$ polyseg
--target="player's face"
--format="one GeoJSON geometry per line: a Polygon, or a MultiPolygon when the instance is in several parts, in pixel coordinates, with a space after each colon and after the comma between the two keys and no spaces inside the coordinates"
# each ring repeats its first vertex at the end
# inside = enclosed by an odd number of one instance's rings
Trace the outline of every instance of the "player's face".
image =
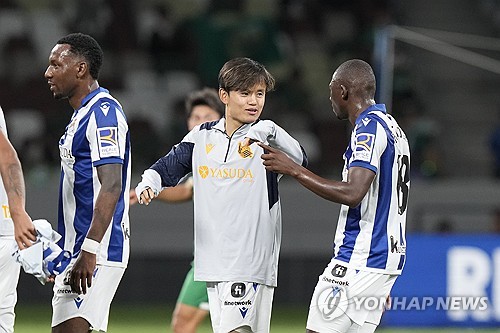
{"type": "Polygon", "coordinates": [[[188,131],[192,130],[196,126],[203,123],[213,121],[220,119],[219,113],[210,107],[206,105],[198,105],[193,108],[189,117],[187,121],[188,131]]]}
{"type": "Polygon", "coordinates": [[[342,91],[340,83],[335,80],[333,76],[332,79],[329,85],[330,93],[330,99],[333,111],[337,117],[338,119],[343,120],[348,119],[348,115],[344,112],[341,110],[340,103],[342,99],[342,91]]]}
{"type": "Polygon", "coordinates": [[[70,53],[70,45],[66,44],[57,44],[52,50],[49,57],[49,64],[44,75],[47,80],[50,89],[53,94],[54,98],[59,99],[71,97],[76,87],[78,68],[79,64],[74,54],[70,53]]]}
{"type": "Polygon", "coordinates": [[[226,106],[226,121],[238,127],[244,124],[254,123],[261,115],[265,102],[266,92],[266,88],[265,84],[260,83],[246,90],[242,90],[226,92],[227,91],[221,89],[220,93],[221,99],[226,106]]]}

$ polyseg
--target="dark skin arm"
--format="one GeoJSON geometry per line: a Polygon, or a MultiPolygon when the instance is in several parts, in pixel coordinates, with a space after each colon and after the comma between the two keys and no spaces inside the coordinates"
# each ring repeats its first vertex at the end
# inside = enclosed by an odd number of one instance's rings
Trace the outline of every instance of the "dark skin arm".
{"type": "MultiPolygon", "coordinates": [[[[18,245],[21,250],[31,246],[31,241],[36,241],[36,231],[29,216],[25,210],[25,185],[21,165],[17,153],[4,133],[0,131],[0,171],[4,186],[8,197],[10,215],[14,223],[15,239],[18,245]]],[[[7,215],[9,212],[3,211],[2,214],[7,215]]],[[[6,210],[7,208],[2,209],[6,210]]]]}
{"type": "MultiPolygon", "coordinates": [[[[122,164],[108,164],[97,167],[97,172],[101,187],[96,201],[91,225],[86,237],[100,242],[102,239],[110,223],[116,207],[121,191],[122,186],[121,182],[122,164]]],[[[70,281],[71,289],[79,294],[86,294],[87,288],[92,286],[92,277],[96,264],[96,255],[82,250],[79,255],[71,271],[70,281]]]]}
{"type": "Polygon", "coordinates": [[[349,168],[347,182],[338,181],[326,179],[319,176],[291,160],[286,154],[277,149],[261,143],[257,144],[268,151],[261,156],[266,170],[289,175],[293,177],[306,188],[325,199],[334,202],[347,205],[351,207],[356,207],[366,195],[375,176],[374,172],[368,169],[360,167],[353,167],[349,168]]]}

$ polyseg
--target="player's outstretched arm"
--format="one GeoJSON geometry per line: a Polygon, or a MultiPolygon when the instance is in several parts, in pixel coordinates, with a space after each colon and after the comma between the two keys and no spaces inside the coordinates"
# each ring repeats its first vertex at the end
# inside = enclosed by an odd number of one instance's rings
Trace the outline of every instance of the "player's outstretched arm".
{"type": "Polygon", "coordinates": [[[193,195],[193,191],[192,180],[189,180],[185,182],[173,187],[169,187],[165,188],[160,192],[156,198],[162,201],[170,203],[176,203],[185,202],[191,200],[193,195]]]}
{"type": "Polygon", "coordinates": [[[326,179],[317,175],[306,168],[294,162],[284,153],[280,150],[261,143],[257,143],[263,148],[268,151],[261,156],[266,169],[278,173],[287,174],[293,177],[306,188],[318,195],[330,201],[347,205],[351,207],[356,207],[361,201],[366,194],[375,176],[374,172],[368,169],[360,167],[353,167],[349,168],[348,178],[347,182],[338,181],[326,179]]]}
{"type": "Polygon", "coordinates": [[[0,131],[0,171],[3,182],[8,198],[10,214],[14,223],[15,235],[15,239],[20,249],[23,249],[31,246],[31,241],[36,241],[36,231],[33,225],[30,217],[25,210],[25,186],[22,169],[17,153],[4,133],[0,131]]]}
{"type": "MultiPolygon", "coordinates": [[[[173,187],[164,188],[158,195],[158,196],[155,198],[168,203],[176,203],[185,202],[191,200],[193,195],[193,190],[192,181],[188,181],[173,187]]],[[[129,193],[130,199],[130,205],[134,205],[134,204],[138,203],[138,198],[135,189],[131,189],[129,193]]]]}

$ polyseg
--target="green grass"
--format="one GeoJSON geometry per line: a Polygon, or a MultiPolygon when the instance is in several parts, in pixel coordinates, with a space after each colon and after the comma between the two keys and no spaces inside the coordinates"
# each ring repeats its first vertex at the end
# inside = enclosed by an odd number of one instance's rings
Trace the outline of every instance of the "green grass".
{"type": "MultiPolygon", "coordinates": [[[[168,333],[172,332],[169,326],[171,313],[173,308],[169,305],[138,305],[128,306],[120,304],[121,305],[113,305],[111,310],[108,331],[110,333],[168,333]]],[[[19,305],[16,309],[17,315],[15,329],[16,333],[50,333],[51,309],[49,304],[45,306],[25,305],[19,305]]],[[[271,328],[271,333],[284,333],[305,332],[304,328],[308,309],[285,307],[274,307],[271,328]]],[[[440,328],[432,329],[403,329],[399,328],[387,329],[379,328],[376,333],[477,333],[499,333],[498,329],[444,329],[440,328]]],[[[202,327],[198,331],[198,333],[208,333],[212,332],[209,320],[205,320],[202,327]]]]}

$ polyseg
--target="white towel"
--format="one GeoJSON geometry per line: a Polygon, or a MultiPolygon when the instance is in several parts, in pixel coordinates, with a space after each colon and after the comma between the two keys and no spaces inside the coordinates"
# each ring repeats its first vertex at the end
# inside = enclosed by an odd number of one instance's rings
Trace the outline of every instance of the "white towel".
{"type": "Polygon", "coordinates": [[[32,246],[21,251],[16,244],[15,249],[12,255],[16,261],[21,265],[26,273],[34,275],[44,286],[48,277],[60,274],[64,271],[70,262],[72,256],[70,252],[63,250],[56,244],[62,236],[53,230],[51,224],[45,219],[32,220],[37,233],[37,239],[32,246]]]}

